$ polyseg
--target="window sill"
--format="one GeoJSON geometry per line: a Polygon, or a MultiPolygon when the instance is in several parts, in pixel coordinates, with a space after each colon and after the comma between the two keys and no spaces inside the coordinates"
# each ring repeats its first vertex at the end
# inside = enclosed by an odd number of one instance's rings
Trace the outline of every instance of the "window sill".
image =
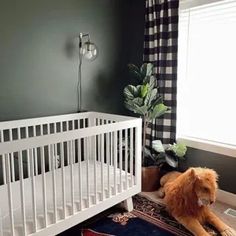
{"type": "Polygon", "coordinates": [[[185,144],[186,146],[211,152],[228,156],[236,158],[236,146],[226,144],[222,143],[215,142],[207,140],[200,139],[191,137],[178,137],[177,139],[177,143],[180,142],[185,144]]]}

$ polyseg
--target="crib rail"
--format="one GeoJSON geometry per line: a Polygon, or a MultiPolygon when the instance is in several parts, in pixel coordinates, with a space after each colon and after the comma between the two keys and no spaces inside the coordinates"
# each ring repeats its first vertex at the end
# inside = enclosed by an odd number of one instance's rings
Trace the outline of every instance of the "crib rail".
{"type": "Polygon", "coordinates": [[[79,115],[67,116],[68,120],[54,120],[54,124],[49,118],[47,125],[33,121],[34,125],[27,123],[24,129],[7,126],[1,130],[0,155],[2,167],[3,184],[0,188],[1,193],[6,197],[8,206],[1,206],[2,210],[1,222],[3,227],[0,231],[5,236],[11,235],[15,236],[22,235],[55,235],[57,230],[65,229],[81,221],[81,217],[85,219],[99,211],[100,208],[104,209],[117,202],[122,201],[128,196],[141,191],[141,120],[137,119],[97,113],[89,113],[79,115]],[[7,139],[7,131],[9,139],[7,139]]]}
{"type": "MultiPolygon", "coordinates": [[[[66,132],[71,130],[75,130],[102,124],[114,123],[116,122],[132,120],[133,118],[131,117],[94,112],[86,112],[82,113],[78,113],[65,115],[37,118],[21,120],[12,121],[0,122],[0,143],[9,142],[17,140],[25,139],[47,135],[66,132]]],[[[6,176],[5,169],[1,168],[5,165],[5,159],[0,157],[1,161],[0,166],[0,183],[6,183],[6,176]]],[[[15,176],[17,169],[15,172],[15,158],[12,152],[10,155],[10,162],[12,173],[11,171],[12,176],[11,177],[12,181],[15,181],[16,177],[15,176]]],[[[28,176],[30,175],[29,171],[30,169],[29,167],[30,163],[28,159],[23,161],[26,166],[27,164],[28,176]]],[[[35,160],[35,168],[34,172],[38,175],[38,160],[35,160]]],[[[51,170],[51,162],[48,162],[49,170],[51,170]]]]}

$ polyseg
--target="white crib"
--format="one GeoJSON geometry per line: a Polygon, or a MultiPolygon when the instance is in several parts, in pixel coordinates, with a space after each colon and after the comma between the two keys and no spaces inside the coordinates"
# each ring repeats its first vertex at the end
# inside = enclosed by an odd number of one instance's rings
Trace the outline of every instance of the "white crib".
{"type": "Polygon", "coordinates": [[[123,201],[131,207],[132,203],[131,197],[141,191],[141,119],[95,112],[86,112],[66,115],[4,122],[0,122],[0,177],[2,181],[0,188],[0,235],[6,236],[31,235],[55,235],[77,224],[114,205],[123,201]]]}

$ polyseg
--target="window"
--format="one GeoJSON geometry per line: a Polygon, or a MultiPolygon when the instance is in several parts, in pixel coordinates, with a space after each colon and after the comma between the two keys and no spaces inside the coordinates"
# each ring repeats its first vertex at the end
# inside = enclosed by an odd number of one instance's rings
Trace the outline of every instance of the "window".
{"type": "Polygon", "coordinates": [[[213,0],[203,1],[182,1],[182,6],[180,3],[179,28],[178,70],[178,90],[177,125],[177,137],[188,138],[209,141],[220,145],[224,144],[228,145],[234,149],[234,154],[236,157],[236,57],[236,1],[225,0],[212,2],[213,0]],[[205,2],[200,6],[191,6],[191,2],[196,3],[205,2]],[[212,3],[205,4],[209,1],[212,3]]]}

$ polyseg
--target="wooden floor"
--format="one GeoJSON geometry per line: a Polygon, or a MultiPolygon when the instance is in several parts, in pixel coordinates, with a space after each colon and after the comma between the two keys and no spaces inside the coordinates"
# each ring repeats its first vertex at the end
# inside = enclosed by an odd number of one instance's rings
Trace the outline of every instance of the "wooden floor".
{"type": "MultiPolygon", "coordinates": [[[[224,213],[225,210],[229,208],[235,209],[236,211],[236,207],[231,206],[221,202],[215,202],[211,207],[212,209],[216,214],[220,218],[227,224],[236,230],[236,218],[234,217],[229,216],[224,213]]],[[[157,196],[157,192],[143,192],[139,194],[143,196],[144,196],[155,202],[162,202],[162,199],[158,198],[157,196]]]]}

